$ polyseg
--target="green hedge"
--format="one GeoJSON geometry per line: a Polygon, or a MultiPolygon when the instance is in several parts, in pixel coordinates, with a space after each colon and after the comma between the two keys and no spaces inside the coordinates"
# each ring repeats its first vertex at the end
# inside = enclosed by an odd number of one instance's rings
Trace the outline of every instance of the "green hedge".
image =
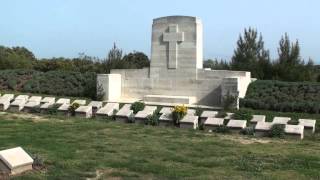
{"type": "Polygon", "coordinates": [[[10,90],[29,93],[33,93],[63,96],[86,97],[95,99],[96,93],[96,73],[92,73],[68,72],[58,71],[40,72],[32,70],[4,70],[0,72],[0,90],[10,90]]]}
{"type": "Polygon", "coordinates": [[[255,109],[272,110],[286,112],[295,112],[320,113],[320,83],[310,82],[287,82],[277,81],[259,80],[250,84],[245,98],[240,100],[240,107],[246,107],[255,109]]]}

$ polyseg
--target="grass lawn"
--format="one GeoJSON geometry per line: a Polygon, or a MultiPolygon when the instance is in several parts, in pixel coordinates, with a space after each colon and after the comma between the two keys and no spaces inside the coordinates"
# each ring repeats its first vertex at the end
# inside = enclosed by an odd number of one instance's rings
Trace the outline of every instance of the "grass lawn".
{"type": "Polygon", "coordinates": [[[237,135],[225,135],[196,131],[171,128],[147,127],[131,124],[122,124],[106,120],[86,120],[73,118],[40,116],[27,114],[19,114],[1,113],[0,118],[0,149],[4,149],[22,146],[28,153],[41,156],[45,162],[46,170],[30,172],[12,179],[84,179],[88,178],[107,179],[113,178],[134,179],[246,179],[320,179],[320,143],[319,132],[315,137],[300,141],[296,140],[264,139],[258,139],[237,135]]]}

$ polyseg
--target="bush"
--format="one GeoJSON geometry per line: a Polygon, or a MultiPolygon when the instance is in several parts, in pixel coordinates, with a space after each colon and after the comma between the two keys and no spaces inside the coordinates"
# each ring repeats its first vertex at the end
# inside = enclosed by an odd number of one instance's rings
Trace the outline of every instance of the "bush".
{"type": "Polygon", "coordinates": [[[223,134],[231,132],[230,131],[230,129],[225,125],[220,125],[222,126],[218,126],[215,131],[215,132],[219,133],[223,133],[223,134]]]}
{"type": "Polygon", "coordinates": [[[246,127],[245,129],[241,130],[241,134],[246,135],[254,136],[255,134],[254,128],[250,127],[246,127]]]}
{"type": "Polygon", "coordinates": [[[222,105],[224,110],[228,110],[235,109],[237,106],[237,101],[238,97],[233,95],[232,95],[228,92],[223,98],[222,105]]]}
{"type": "Polygon", "coordinates": [[[188,108],[186,106],[182,105],[177,105],[179,106],[175,106],[172,112],[172,117],[175,125],[178,125],[179,123],[187,113],[188,108]]]}
{"type": "Polygon", "coordinates": [[[47,110],[47,113],[51,115],[56,115],[58,111],[58,108],[61,106],[57,104],[53,104],[55,105],[51,105],[47,110]]]}
{"type": "Polygon", "coordinates": [[[33,107],[30,109],[30,113],[40,113],[41,112],[40,105],[38,106],[33,107]]]}
{"type": "Polygon", "coordinates": [[[286,125],[278,124],[274,124],[271,128],[270,133],[269,131],[269,136],[275,138],[273,137],[278,138],[284,138],[285,132],[284,130],[285,126],[286,125]]]}
{"type": "Polygon", "coordinates": [[[247,120],[249,123],[253,117],[252,112],[248,110],[245,110],[241,109],[237,111],[233,114],[232,119],[239,120],[247,120]]]}
{"type": "Polygon", "coordinates": [[[75,116],[75,110],[81,106],[77,103],[73,103],[73,104],[69,106],[68,110],[71,115],[71,116],[75,116]]]}
{"type": "Polygon", "coordinates": [[[265,80],[257,80],[249,85],[245,99],[240,99],[240,106],[254,109],[269,110],[279,111],[286,112],[296,112],[315,113],[319,113],[320,107],[320,94],[318,93],[320,90],[320,83],[312,82],[288,82],[265,80]]]}
{"type": "Polygon", "coordinates": [[[133,113],[136,114],[140,111],[142,111],[145,107],[145,103],[143,102],[137,101],[139,102],[135,102],[132,104],[130,109],[133,110],[133,113]]]}

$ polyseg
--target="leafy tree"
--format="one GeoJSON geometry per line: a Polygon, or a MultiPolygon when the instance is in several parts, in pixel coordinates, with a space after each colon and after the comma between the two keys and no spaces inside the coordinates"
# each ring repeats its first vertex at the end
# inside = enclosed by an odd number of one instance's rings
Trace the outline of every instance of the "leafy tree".
{"type": "Polygon", "coordinates": [[[252,73],[252,76],[261,79],[266,79],[270,73],[271,69],[271,65],[270,60],[269,51],[264,49],[264,43],[261,33],[258,37],[258,31],[251,28],[244,30],[244,35],[240,35],[239,39],[237,43],[237,47],[232,58],[231,65],[231,66],[233,70],[249,71],[252,73]]]}
{"type": "Polygon", "coordinates": [[[145,67],[149,67],[150,66],[150,62],[148,56],[141,52],[137,52],[135,51],[132,53],[130,53],[124,56],[123,59],[124,63],[129,65],[131,68],[135,68],[140,69],[145,67]]]}

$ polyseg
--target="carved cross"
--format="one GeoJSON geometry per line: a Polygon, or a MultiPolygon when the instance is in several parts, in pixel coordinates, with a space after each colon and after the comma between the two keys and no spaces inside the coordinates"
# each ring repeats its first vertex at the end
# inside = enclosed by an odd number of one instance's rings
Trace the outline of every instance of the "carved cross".
{"type": "Polygon", "coordinates": [[[184,32],[179,32],[178,25],[169,25],[169,32],[163,34],[163,41],[169,43],[169,47],[168,56],[169,56],[168,63],[168,68],[171,69],[177,69],[178,61],[178,43],[180,43],[184,41],[184,32]]]}

